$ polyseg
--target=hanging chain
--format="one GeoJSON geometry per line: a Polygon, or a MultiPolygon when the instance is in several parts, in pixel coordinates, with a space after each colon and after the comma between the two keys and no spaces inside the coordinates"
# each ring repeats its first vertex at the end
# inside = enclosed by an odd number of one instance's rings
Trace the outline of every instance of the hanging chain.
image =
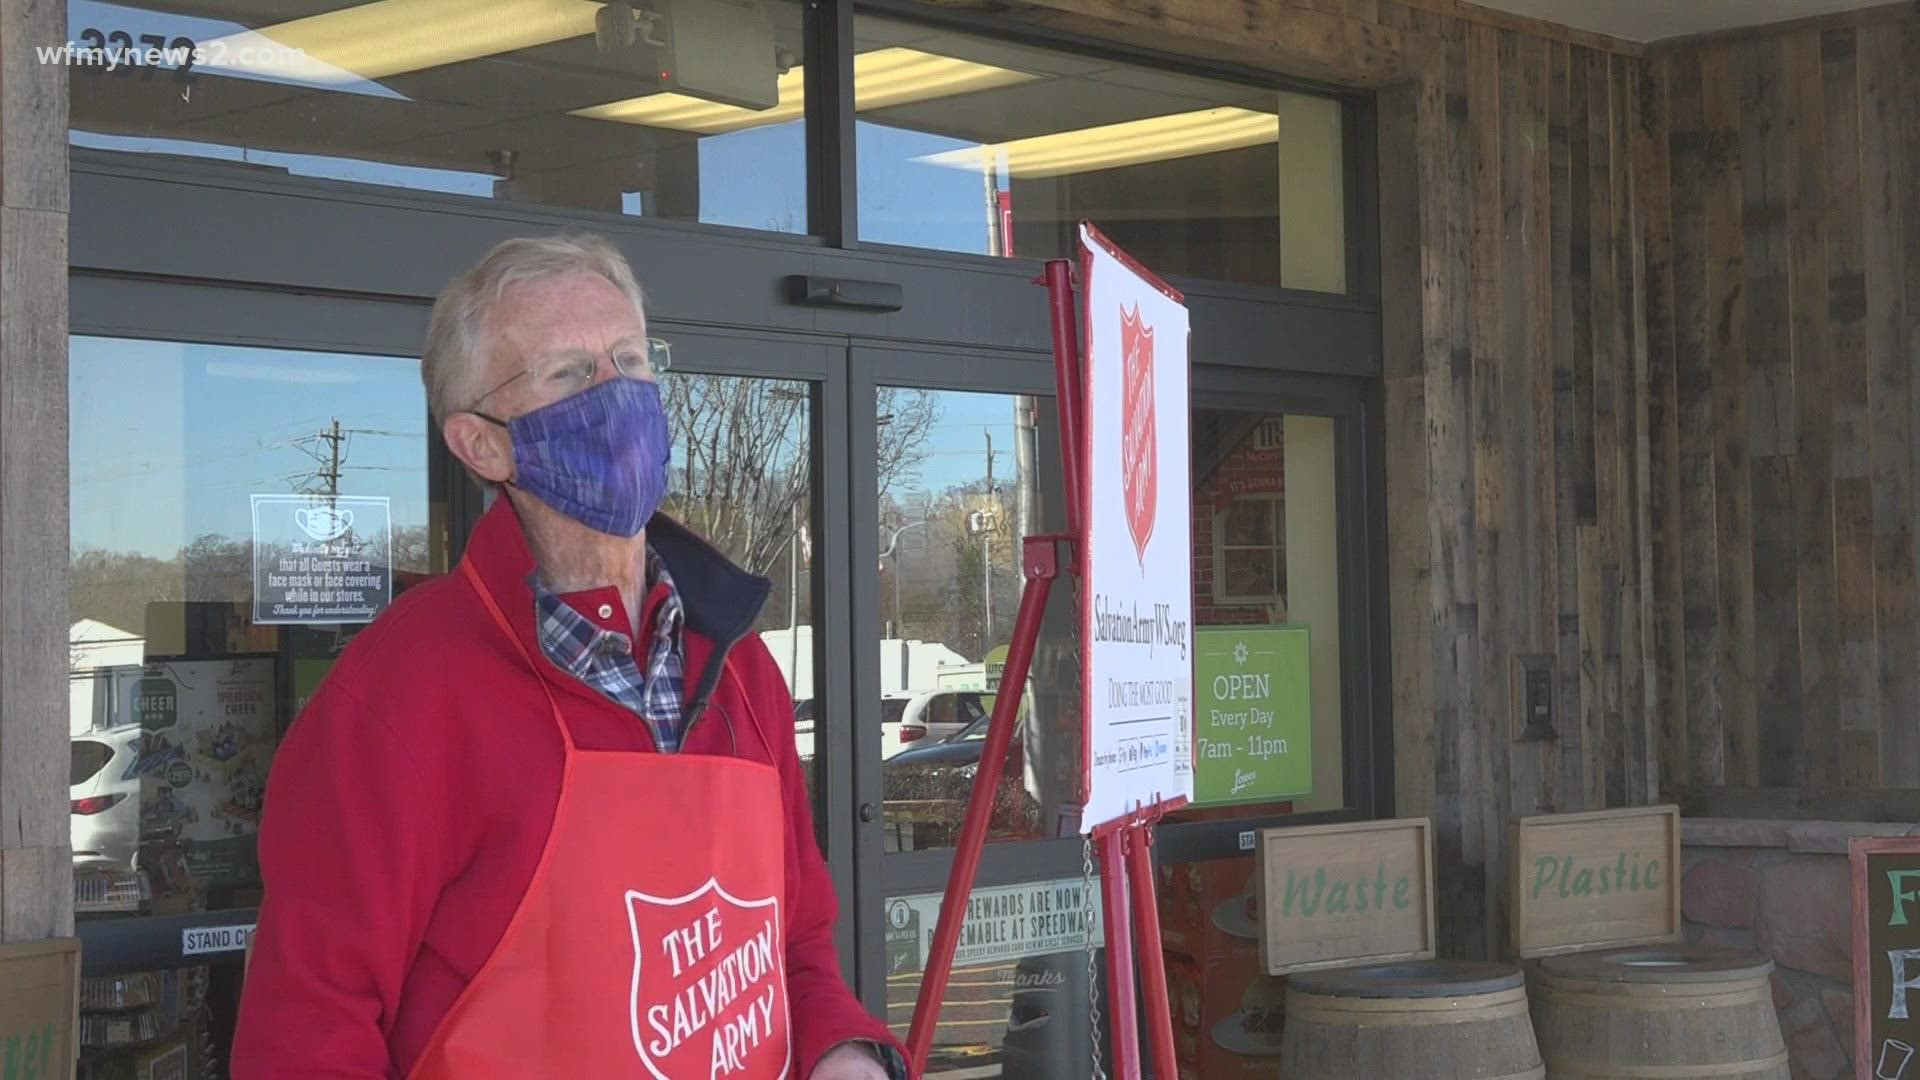
{"type": "Polygon", "coordinates": [[[1099,998],[1099,967],[1093,943],[1097,916],[1097,908],[1094,893],[1094,866],[1093,843],[1090,836],[1083,840],[1083,902],[1087,939],[1086,947],[1090,1019],[1091,1069],[1091,1080],[1107,1080],[1102,1062],[1101,1016],[1099,998]]]}

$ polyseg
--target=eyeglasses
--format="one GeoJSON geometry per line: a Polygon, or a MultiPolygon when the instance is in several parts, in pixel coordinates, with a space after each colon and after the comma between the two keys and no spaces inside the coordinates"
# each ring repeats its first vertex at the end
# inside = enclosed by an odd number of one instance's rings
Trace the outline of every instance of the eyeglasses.
{"type": "MultiPolygon", "coordinates": [[[[545,356],[493,386],[473,401],[465,411],[474,412],[481,403],[515,381],[527,378],[541,402],[558,401],[584,390],[591,385],[598,370],[600,355],[581,350],[563,350],[545,356]]],[[[616,372],[623,377],[634,378],[656,376],[671,369],[671,344],[664,339],[650,337],[623,341],[615,346],[610,357],[616,372]]]]}

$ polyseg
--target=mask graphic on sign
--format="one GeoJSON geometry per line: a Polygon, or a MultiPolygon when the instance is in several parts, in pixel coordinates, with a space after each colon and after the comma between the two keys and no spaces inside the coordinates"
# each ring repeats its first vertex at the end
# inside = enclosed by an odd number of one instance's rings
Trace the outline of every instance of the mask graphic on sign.
{"type": "Polygon", "coordinates": [[[748,1080],[785,1080],[791,1065],[784,943],[777,897],[741,901],[711,879],[700,889],[679,898],[662,898],[631,890],[625,894],[634,951],[631,1016],[634,1047],[648,1073],[657,1080],[694,1076],[748,1080]]]}

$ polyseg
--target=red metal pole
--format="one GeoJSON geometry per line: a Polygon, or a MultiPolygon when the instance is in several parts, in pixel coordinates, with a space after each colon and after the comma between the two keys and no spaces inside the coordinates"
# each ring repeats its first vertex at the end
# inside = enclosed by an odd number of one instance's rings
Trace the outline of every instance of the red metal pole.
{"type": "Polygon", "coordinates": [[[1123,826],[1110,829],[1096,838],[1103,878],[1107,978],[1105,999],[1110,1031],[1113,1059],[1110,1075],[1118,1080],[1137,1080],[1141,1077],[1131,918],[1130,914],[1127,847],[1130,829],[1123,826]]]}
{"type": "Polygon", "coordinates": [[[1141,992],[1144,996],[1147,1025],[1147,1039],[1157,1080],[1176,1080],[1178,1074],[1156,892],[1156,885],[1151,848],[1153,834],[1151,825],[1143,822],[1132,828],[1133,834],[1128,853],[1135,923],[1139,936],[1138,946],[1140,953],[1138,965],[1142,978],[1141,992]]]}
{"type": "Polygon", "coordinates": [[[918,994],[907,1045],[913,1074],[923,1075],[970,894],[974,882],[1023,693],[1049,592],[1058,568],[1057,546],[1061,536],[1037,536],[1024,539],[1025,581],[1007,659],[971,791],[965,817],[918,994]]]}
{"type": "Polygon", "coordinates": [[[1062,258],[1046,262],[1044,278],[1048,291],[1056,380],[1056,406],[1059,417],[1062,468],[1069,535],[1081,537],[1084,490],[1080,473],[1080,436],[1083,418],[1080,355],[1070,263],[1062,258]]]}

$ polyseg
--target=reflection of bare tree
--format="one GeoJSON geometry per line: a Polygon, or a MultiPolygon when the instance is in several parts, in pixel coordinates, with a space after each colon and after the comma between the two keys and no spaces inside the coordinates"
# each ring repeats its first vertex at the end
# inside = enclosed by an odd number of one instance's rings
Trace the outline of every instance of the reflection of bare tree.
{"type": "MultiPolygon", "coordinates": [[[[676,457],[669,511],[751,572],[771,575],[785,555],[793,535],[794,507],[802,508],[799,520],[805,522],[811,478],[809,440],[810,390],[805,384],[782,380],[677,374],[662,382],[662,396],[676,436],[676,457]]],[[[881,428],[878,465],[881,490],[925,460],[927,440],[940,412],[933,396],[923,391],[880,388],[877,402],[881,428]]]]}
{"type": "MultiPolygon", "coordinates": [[[[171,558],[161,559],[137,553],[88,548],[73,552],[70,604],[73,619],[90,618],[138,634],[145,625],[147,604],[154,601],[185,601],[245,604],[251,601],[255,554],[251,540],[209,533],[196,538],[171,558]]],[[[394,528],[392,566],[398,570],[424,572],[430,568],[430,545],[426,526],[407,526],[394,528]]]]}

